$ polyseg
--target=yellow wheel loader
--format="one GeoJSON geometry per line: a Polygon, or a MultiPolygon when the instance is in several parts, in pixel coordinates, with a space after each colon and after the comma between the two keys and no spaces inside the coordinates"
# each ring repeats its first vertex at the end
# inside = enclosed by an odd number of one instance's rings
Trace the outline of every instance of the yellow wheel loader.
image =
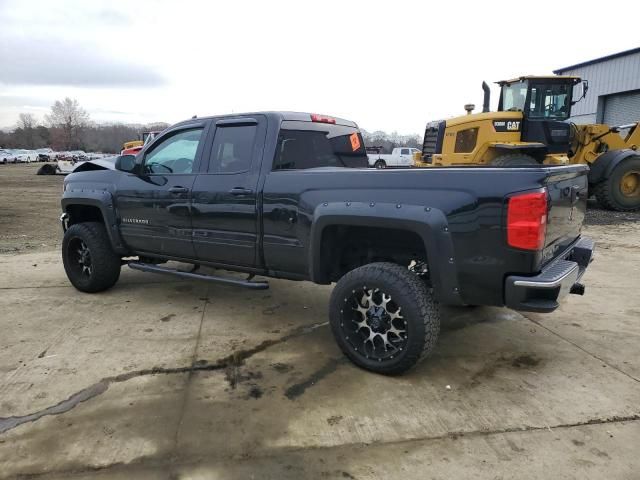
{"type": "Polygon", "coordinates": [[[570,123],[572,131],[569,153],[569,162],[573,164],[581,163],[590,165],[589,180],[591,193],[595,194],[598,201],[603,207],[613,210],[624,211],[632,211],[640,208],[640,135],[639,121],[631,124],[612,127],[601,124],[578,125],[570,123]]]}
{"type": "Polygon", "coordinates": [[[525,76],[499,82],[501,89],[497,112],[490,112],[490,89],[483,81],[484,99],[482,112],[473,114],[474,105],[465,105],[467,115],[429,123],[425,132],[422,153],[415,157],[415,167],[455,166],[493,166],[560,165],[582,163],[591,165],[589,179],[592,190],[604,207],[619,210],[634,210],[640,208],[640,157],[637,151],[640,134],[637,124],[611,128],[604,125],[577,125],[567,122],[571,114],[571,107],[586,96],[589,83],[574,76],[525,76]],[[618,133],[623,127],[630,127],[625,139],[618,133]]]}

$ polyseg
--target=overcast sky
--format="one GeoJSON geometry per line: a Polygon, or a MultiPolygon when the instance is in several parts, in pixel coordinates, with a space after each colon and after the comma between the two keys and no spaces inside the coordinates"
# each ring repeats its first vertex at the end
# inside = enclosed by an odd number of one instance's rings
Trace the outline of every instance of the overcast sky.
{"type": "MultiPolygon", "coordinates": [[[[598,14],[598,3],[573,1],[497,2],[346,1],[160,1],[0,0],[0,127],[13,126],[20,112],[31,112],[41,119],[55,100],[68,96],[77,99],[96,122],[175,122],[192,116],[263,110],[291,110],[324,113],[352,119],[367,130],[397,131],[405,134],[422,132],[427,121],[463,114],[464,103],[482,104],[481,80],[491,82],[524,74],[550,74],[553,69],[639,46],[637,19],[640,13],[640,1],[617,2],[614,14],[607,6],[598,14]]],[[[498,104],[494,89],[492,109],[498,104]]]]}

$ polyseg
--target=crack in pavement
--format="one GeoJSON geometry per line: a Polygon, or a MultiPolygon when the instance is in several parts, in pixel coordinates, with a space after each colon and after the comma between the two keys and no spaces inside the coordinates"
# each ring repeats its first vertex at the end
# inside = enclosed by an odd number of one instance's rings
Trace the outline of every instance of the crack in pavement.
{"type": "MultiPolygon", "coordinates": [[[[640,420],[640,414],[633,414],[625,416],[616,416],[590,419],[580,422],[552,425],[511,427],[500,429],[487,430],[455,431],[443,434],[388,441],[360,442],[343,443],[334,445],[321,445],[298,447],[284,447],[244,457],[240,461],[275,458],[279,456],[294,454],[306,451],[329,451],[338,449],[366,447],[379,447],[399,445],[409,445],[414,443],[463,438],[486,437],[515,433],[524,433],[559,430],[583,427],[615,424],[636,421],[640,420]]],[[[30,479],[76,475],[106,471],[126,473],[132,469],[143,468],[152,468],[165,469],[169,467],[182,467],[200,463],[204,458],[200,456],[196,456],[168,459],[163,453],[162,457],[154,456],[144,456],[128,463],[116,462],[112,464],[95,466],[88,465],[70,470],[63,470],[43,472],[25,473],[18,475],[18,478],[30,479]]],[[[215,459],[223,460],[234,457],[220,456],[215,459]]],[[[212,458],[209,454],[206,458],[209,462],[212,458]]]]}
{"type": "Polygon", "coordinates": [[[138,370],[104,378],[90,386],[75,393],[66,399],[54,405],[27,415],[7,417],[0,417],[0,435],[23,424],[33,422],[45,416],[62,414],[71,410],[81,403],[89,400],[106,392],[111,384],[124,382],[134,378],[151,375],[193,373],[192,372],[221,370],[231,366],[238,366],[243,364],[248,358],[273,346],[287,341],[293,338],[310,333],[321,327],[328,325],[328,321],[322,323],[300,327],[277,339],[266,340],[251,348],[234,352],[212,363],[203,360],[193,361],[190,366],[169,368],[159,367],[138,370]]]}
{"type": "Polygon", "coordinates": [[[601,362],[616,371],[635,381],[636,382],[640,383],[640,379],[639,379],[607,361],[595,354],[589,351],[585,348],[570,340],[559,333],[546,326],[540,322],[526,315],[522,312],[517,312],[521,315],[526,319],[543,329],[554,335],[595,359],[601,362]]]}

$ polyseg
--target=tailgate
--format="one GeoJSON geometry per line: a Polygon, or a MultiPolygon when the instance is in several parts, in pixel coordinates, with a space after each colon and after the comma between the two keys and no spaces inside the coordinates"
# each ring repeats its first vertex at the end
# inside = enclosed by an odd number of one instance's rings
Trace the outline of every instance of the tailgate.
{"type": "Polygon", "coordinates": [[[545,265],[558,253],[569,246],[580,234],[585,215],[588,192],[588,168],[581,169],[557,167],[551,170],[546,182],[546,187],[548,192],[549,208],[544,248],[542,254],[542,261],[545,265]]]}

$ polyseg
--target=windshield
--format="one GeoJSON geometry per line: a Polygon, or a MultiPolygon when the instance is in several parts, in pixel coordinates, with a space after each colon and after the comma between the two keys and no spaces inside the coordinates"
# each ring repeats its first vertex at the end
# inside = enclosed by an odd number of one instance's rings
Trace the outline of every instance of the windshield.
{"type": "Polygon", "coordinates": [[[502,88],[502,103],[504,111],[523,111],[526,99],[527,87],[527,82],[518,82],[508,85],[504,85],[502,88]]]}
{"type": "Polygon", "coordinates": [[[530,118],[548,118],[560,120],[564,120],[568,118],[570,100],[569,89],[569,85],[565,84],[535,84],[531,86],[531,91],[529,111],[530,118]]]}

